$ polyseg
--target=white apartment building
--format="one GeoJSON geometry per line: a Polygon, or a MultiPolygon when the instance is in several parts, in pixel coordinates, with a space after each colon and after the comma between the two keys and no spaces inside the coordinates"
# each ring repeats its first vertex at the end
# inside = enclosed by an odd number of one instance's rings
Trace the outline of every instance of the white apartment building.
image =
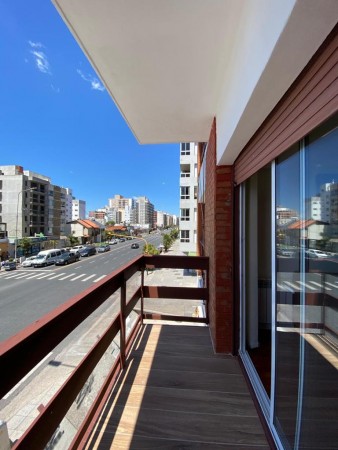
{"type": "Polygon", "coordinates": [[[187,254],[196,253],[197,249],[197,186],[198,182],[197,171],[197,144],[191,142],[189,143],[181,143],[180,148],[180,217],[179,221],[180,237],[180,247],[181,251],[187,254]]]}
{"type": "Polygon", "coordinates": [[[306,201],[306,217],[315,220],[320,221],[322,220],[321,205],[321,200],[320,196],[313,196],[306,201]]]}
{"type": "Polygon", "coordinates": [[[73,196],[72,189],[68,188],[65,188],[65,209],[66,223],[72,221],[72,214],[73,196]]]}
{"type": "Polygon", "coordinates": [[[321,220],[328,223],[333,224],[338,224],[338,183],[333,181],[330,183],[326,183],[321,186],[320,194],[321,208],[321,220]]]}
{"type": "Polygon", "coordinates": [[[83,219],[87,218],[86,217],[86,203],[84,200],[80,200],[73,197],[72,202],[72,220],[83,219]]]}
{"type": "Polygon", "coordinates": [[[137,222],[141,227],[147,228],[151,229],[154,228],[154,205],[150,202],[148,198],[143,196],[144,197],[138,197],[136,200],[137,222]]]}

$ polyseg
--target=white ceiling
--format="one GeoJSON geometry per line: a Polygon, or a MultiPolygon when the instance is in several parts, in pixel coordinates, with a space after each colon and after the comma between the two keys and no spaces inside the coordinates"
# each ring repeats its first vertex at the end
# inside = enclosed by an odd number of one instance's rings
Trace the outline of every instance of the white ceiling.
{"type": "Polygon", "coordinates": [[[208,140],[213,117],[217,117],[220,134],[218,141],[218,163],[231,163],[257,127],[270,111],[305,65],[337,21],[338,11],[338,0],[224,0],[52,0],[140,143],[203,142],[208,140]]]}

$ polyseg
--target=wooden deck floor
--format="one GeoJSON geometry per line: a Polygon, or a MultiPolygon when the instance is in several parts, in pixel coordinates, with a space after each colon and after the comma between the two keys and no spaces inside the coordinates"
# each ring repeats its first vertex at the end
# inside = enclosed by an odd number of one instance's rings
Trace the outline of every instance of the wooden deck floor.
{"type": "Polygon", "coordinates": [[[97,428],[88,445],[87,449],[141,449],[172,450],[192,449],[215,450],[219,449],[238,450],[265,450],[270,449],[251,397],[236,358],[215,355],[213,351],[208,327],[201,327],[150,324],[144,325],[132,353],[128,359],[126,369],[107,404],[97,428]]]}

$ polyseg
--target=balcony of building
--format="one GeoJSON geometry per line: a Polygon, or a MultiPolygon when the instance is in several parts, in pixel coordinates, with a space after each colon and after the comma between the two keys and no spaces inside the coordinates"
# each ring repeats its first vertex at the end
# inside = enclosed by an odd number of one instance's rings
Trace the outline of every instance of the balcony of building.
{"type": "Polygon", "coordinates": [[[208,325],[209,275],[209,258],[165,255],[156,256],[139,255],[129,263],[47,315],[1,345],[0,351],[1,375],[0,392],[3,399],[11,398],[11,392],[16,389],[16,395],[1,411],[0,419],[6,422],[14,449],[71,448],[130,449],[151,448],[238,449],[267,449],[271,447],[238,359],[230,355],[218,355],[214,353],[208,325]],[[58,356],[48,360],[51,350],[58,356]]]}

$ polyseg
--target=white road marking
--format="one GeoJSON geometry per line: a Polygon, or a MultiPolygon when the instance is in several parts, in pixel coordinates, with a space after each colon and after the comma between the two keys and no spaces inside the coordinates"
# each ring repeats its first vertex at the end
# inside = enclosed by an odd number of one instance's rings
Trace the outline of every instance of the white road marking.
{"type": "Polygon", "coordinates": [[[98,278],[94,280],[93,281],[93,282],[97,282],[106,277],[106,275],[103,275],[98,278]]]}
{"type": "Polygon", "coordinates": [[[65,276],[61,278],[59,278],[59,281],[64,280],[73,276],[74,274],[75,276],[75,273],[71,273],[71,274],[65,276]]]}
{"type": "Polygon", "coordinates": [[[66,274],[67,273],[62,273],[55,275],[47,279],[51,280],[59,277],[66,274]]]}
{"type": "Polygon", "coordinates": [[[94,275],[91,275],[86,278],[81,280],[82,282],[85,281],[86,281],[96,276],[96,274],[92,274],[94,275]]]}
{"type": "Polygon", "coordinates": [[[87,274],[81,274],[71,279],[70,281],[74,281],[86,275],[87,274]]]}
{"type": "Polygon", "coordinates": [[[44,274],[36,278],[39,279],[46,278],[47,277],[54,274],[55,273],[46,273],[48,274],[44,274]]]}
{"type": "Polygon", "coordinates": [[[317,289],[301,281],[295,281],[302,286],[303,286],[311,290],[312,290],[316,291],[317,289]]]}

